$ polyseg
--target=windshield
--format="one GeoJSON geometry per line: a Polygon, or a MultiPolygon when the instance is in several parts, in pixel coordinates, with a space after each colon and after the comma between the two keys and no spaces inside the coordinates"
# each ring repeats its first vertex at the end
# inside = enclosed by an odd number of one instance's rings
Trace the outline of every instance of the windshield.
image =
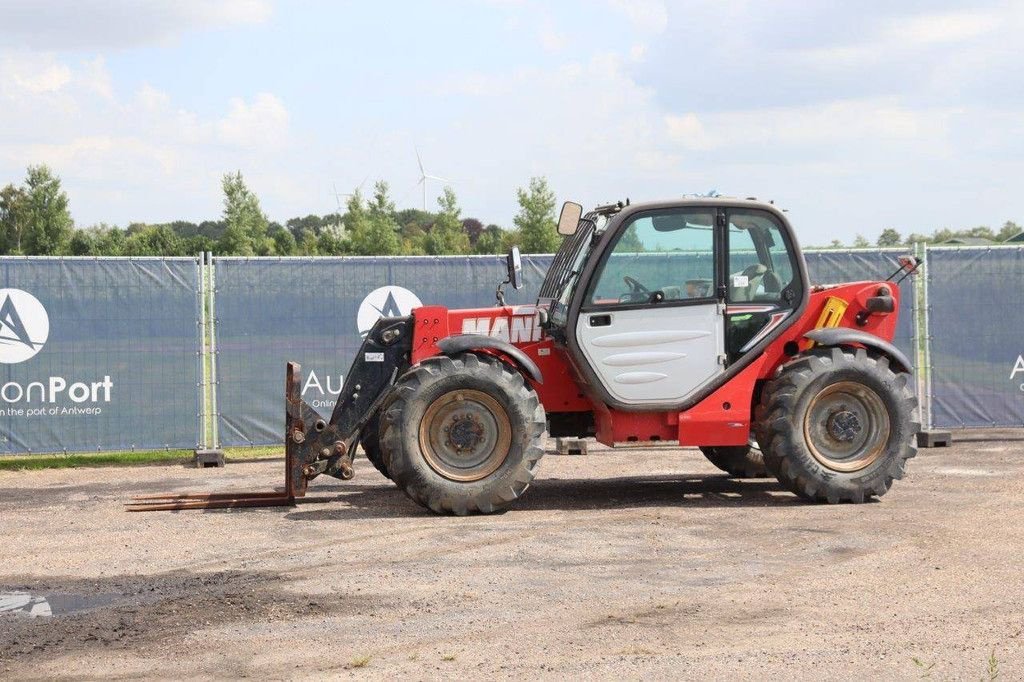
{"type": "Polygon", "coordinates": [[[549,316],[552,324],[561,327],[566,324],[569,304],[581,271],[589,253],[596,227],[592,215],[588,213],[580,222],[577,230],[573,236],[563,241],[562,247],[556,255],[546,277],[539,294],[540,299],[550,301],[549,316]]]}

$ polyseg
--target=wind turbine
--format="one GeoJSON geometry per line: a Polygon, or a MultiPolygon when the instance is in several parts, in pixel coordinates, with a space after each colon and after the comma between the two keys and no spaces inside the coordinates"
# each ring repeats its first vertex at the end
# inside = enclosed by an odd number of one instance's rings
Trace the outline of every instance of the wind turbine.
{"type": "Polygon", "coordinates": [[[426,195],[427,196],[427,185],[426,180],[429,179],[438,181],[442,183],[446,183],[451,184],[451,181],[444,178],[429,174],[426,173],[417,147],[415,148],[420,174],[420,178],[417,184],[422,186],[423,206],[424,213],[427,209],[426,195]]]}
{"type": "Polygon", "coordinates": [[[344,212],[341,202],[341,197],[351,198],[354,194],[362,189],[369,177],[368,174],[361,183],[357,187],[355,191],[348,193],[339,193],[337,187],[336,182],[332,182],[335,197],[336,199],[336,213],[337,227],[342,229],[341,218],[344,212]]]}
{"type": "Polygon", "coordinates": [[[351,192],[345,193],[338,193],[336,182],[333,183],[334,193],[339,214],[342,212],[341,197],[351,198],[355,193],[357,191],[361,191],[370,176],[368,174],[357,187],[355,191],[351,192]]]}

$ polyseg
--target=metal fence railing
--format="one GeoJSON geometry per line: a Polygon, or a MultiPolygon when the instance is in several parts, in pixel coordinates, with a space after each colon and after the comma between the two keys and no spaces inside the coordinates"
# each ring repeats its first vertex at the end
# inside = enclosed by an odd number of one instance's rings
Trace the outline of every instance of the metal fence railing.
{"type": "Polygon", "coordinates": [[[181,258],[4,257],[0,259],[0,371],[3,377],[0,389],[0,453],[16,453],[177,448],[192,448],[202,444],[201,419],[202,354],[200,348],[202,294],[199,259],[181,258]]]}
{"type": "MultiPolygon", "coordinates": [[[[284,365],[288,359],[304,362],[306,400],[328,414],[364,332],[380,314],[404,314],[422,302],[457,308],[493,306],[495,285],[504,277],[504,259],[498,256],[287,258],[223,258],[205,254],[200,258],[0,258],[0,426],[0,453],[211,447],[280,443],[284,365]]],[[[1018,293],[1024,280],[1024,246],[957,247],[916,245],[913,249],[810,250],[804,253],[813,283],[883,279],[897,269],[897,257],[912,251],[923,259],[922,273],[901,283],[901,307],[895,342],[915,363],[923,423],[935,428],[1024,427],[1024,298],[1018,293]]],[[[525,289],[507,292],[509,304],[533,303],[552,256],[524,256],[525,289]]]]}
{"type": "Polygon", "coordinates": [[[926,343],[925,348],[926,424],[941,428],[1024,427],[1024,330],[1024,298],[1021,294],[1024,281],[1024,246],[948,246],[929,247],[925,250],[926,270],[924,285],[926,343]]]}

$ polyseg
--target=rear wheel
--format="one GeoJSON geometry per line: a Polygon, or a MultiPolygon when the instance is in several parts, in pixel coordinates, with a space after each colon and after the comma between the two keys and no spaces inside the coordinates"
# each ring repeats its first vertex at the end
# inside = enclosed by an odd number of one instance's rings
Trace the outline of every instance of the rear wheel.
{"type": "Polygon", "coordinates": [[[394,387],[393,398],[382,415],[380,444],[390,476],[414,501],[438,513],[495,513],[516,499],[528,488],[543,452],[544,411],[535,392],[518,373],[494,357],[466,354],[453,358],[433,357],[407,372],[394,387]]]}
{"type": "Polygon", "coordinates": [[[763,454],[755,441],[747,446],[702,446],[700,449],[705,456],[714,466],[736,478],[762,478],[768,476],[764,463],[763,454]]]}
{"type": "Polygon", "coordinates": [[[917,455],[916,435],[920,428],[916,415],[917,401],[911,389],[911,375],[892,371],[887,357],[871,355],[864,349],[827,348],[814,350],[787,363],[765,388],[757,414],[757,439],[764,449],[765,466],[784,486],[805,499],[829,502],[862,502],[869,497],[885,495],[894,480],[903,478],[906,460],[917,455]]]}

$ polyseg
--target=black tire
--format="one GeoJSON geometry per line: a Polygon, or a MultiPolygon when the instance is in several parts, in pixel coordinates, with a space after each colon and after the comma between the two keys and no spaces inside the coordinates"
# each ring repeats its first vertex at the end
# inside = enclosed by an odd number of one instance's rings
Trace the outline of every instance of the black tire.
{"type": "Polygon", "coordinates": [[[468,353],[453,358],[436,356],[421,363],[400,377],[380,424],[381,446],[391,478],[411,499],[437,513],[469,514],[498,512],[519,497],[528,488],[544,450],[545,413],[536,394],[519,373],[497,359],[468,353]]]}
{"type": "Polygon", "coordinates": [[[763,478],[769,476],[764,464],[763,452],[754,444],[746,446],[703,446],[699,448],[705,456],[714,466],[736,478],[763,478]]]}
{"type": "Polygon", "coordinates": [[[367,458],[381,474],[390,480],[391,478],[386,465],[380,442],[379,430],[380,412],[370,419],[364,427],[360,435],[360,444],[367,458]]]}
{"type": "Polygon", "coordinates": [[[883,496],[894,481],[903,477],[907,460],[917,453],[916,434],[920,430],[910,374],[893,372],[887,357],[868,353],[865,349],[833,348],[814,349],[783,365],[765,388],[756,415],[755,434],[763,449],[765,466],[788,489],[807,500],[832,503],[847,502],[860,503],[872,496],[883,496]]]}

